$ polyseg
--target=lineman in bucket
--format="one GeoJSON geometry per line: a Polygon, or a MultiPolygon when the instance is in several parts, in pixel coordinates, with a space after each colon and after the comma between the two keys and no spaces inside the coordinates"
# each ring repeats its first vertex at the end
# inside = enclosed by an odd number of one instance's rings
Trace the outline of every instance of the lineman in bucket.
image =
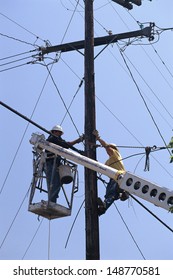
{"type": "MultiPolygon", "coordinates": [[[[45,170],[47,183],[49,196],[49,200],[52,202],[56,203],[61,187],[60,177],[58,169],[59,165],[60,167],[61,160],[61,156],[56,156],[52,153],[48,151],[46,151],[46,157],[45,170]]],[[[63,129],[60,125],[55,125],[51,130],[51,135],[46,140],[50,142],[58,145],[64,148],[71,148],[71,149],[79,151],[72,146],[83,141],[83,135],[78,138],[77,139],[70,142],[66,142],[61,136],[64,134],[63,129]]]]}

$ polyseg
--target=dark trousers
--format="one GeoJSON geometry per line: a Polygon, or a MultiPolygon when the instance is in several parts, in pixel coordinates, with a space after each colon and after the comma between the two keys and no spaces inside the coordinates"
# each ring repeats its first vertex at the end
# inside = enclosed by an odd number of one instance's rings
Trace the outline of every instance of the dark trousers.
{"type": "Polygon", "coordinates": [[[110,180],[106,188],[105,200],[104,200],[106,204],[106,209],[107,209],[111,206],[114,201],[119,199],[119,197],[120,189],[118,184],[115,180],[111,179],[110,180]]]}
{"type": "Polygon", "coordinates": [[[48,191],[48,196],[49,200],[56,203],[56,199],[57,199],[61,188],[61,184],[60,179],[58,168],[60,164],[60,158],[58,157],[56,158],[51,158],[46,160],[46,164],[45,169],[47,183],[48,191]]]}

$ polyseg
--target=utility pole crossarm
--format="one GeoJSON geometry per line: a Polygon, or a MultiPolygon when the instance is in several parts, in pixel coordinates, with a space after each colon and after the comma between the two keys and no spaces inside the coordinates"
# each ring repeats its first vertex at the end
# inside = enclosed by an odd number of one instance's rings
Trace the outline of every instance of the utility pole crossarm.
{"type": "MultiPolygon", "coordinates": [[[[148,37],[149,39],[151,38],[152,30],[152,24],[149,25],[151,26],[135,31],[133,31],[125,33],[115,34],[102,37],[98,37],[94,38],[94,46],[106,45],[107,44],[114,43],[120,40],[136,37],[148,37]]],[[[40,47],[41,55],[43,55],[54,52],[60,52],[58,51],[65,52],[72,51],[82,49],[84,49],[85,45],[85,40],[80,40],[82,41],[77,41],[59,45],[47,47],[40,47]]]]}
{"type": "Polygon", "coordinates": [[[44,135],[33,134],[30,140],[30,143],[37,147],[47,150],[57,155],[59,155],[73,162],[77,163],[90,169],[105,175],[113,179],[118,181],[120,188],[125,190],[130,193],[135,195],[155,205],[156,206],[160,207],[169,211],[172,206],[173,208],[173,190],[170,190],[164,187],[161,187],[144,179],[137,176],[129,172],[125,172],[119,177],[119,171],[115,169],[98,162],[97,161],[81,155],[73,151],[68,150],[64,148],[49,142],[45,140],[44,135]]]}
{"type": "Polygon", "coordinates": [[[132,3],[139,6],[143,3],[142,2],[141,0],[112,0],[112,1],[117,3],[118,4],[130,10],[133,9],[133,5],[130,3],[132,3]]]}

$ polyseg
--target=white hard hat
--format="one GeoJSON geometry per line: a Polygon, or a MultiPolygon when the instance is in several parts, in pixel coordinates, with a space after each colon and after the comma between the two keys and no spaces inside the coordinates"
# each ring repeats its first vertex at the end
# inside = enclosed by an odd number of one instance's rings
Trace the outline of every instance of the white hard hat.
{"type": "Polygon", "coordinates": [[[62,127],[59,125],[55,125],[51,130],[52,132],[53,130],[62,132],[62,135],[64,133],[62,127]]]}

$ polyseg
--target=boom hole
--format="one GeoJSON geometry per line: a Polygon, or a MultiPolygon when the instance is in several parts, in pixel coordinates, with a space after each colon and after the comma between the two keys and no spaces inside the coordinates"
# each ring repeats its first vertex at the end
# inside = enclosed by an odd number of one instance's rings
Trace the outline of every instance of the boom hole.
{"type": "Polygon", "coordinates": [[[169,197],[167,202],[169,206],[173,206],[173,196],[169,197]]]}
{"type": "Polygon", "coordinates": [[[130,178],[126,181],[126,185],[129,186],[131,186],[133,182],[133,180],[134,179],[130,178]]]}
{"type": "Polygon", "coordinates": [[[157,189],[153,189],[152,191],[151,189],[150,195],[151,197],[155,197],[157,194],[157,189]]]}
{"type": "Polygon", "coordinates": [[[142,193],[144,193],[144,194],[148,192],[149,188],[149,187],[150,186],[146,185],[142,187],[142,193]]]}
{"type": "Polygon", "coordinates": [[[165,193],[161,193],[159,196],[159,201],[164,201],[166,197],[166,194],[165,193]]]}
{"type": "Polygon", "coordinates": [[[137,181],[134,185],[134,189],[137,190],[141,187],[141,182],[137,181]]]}

